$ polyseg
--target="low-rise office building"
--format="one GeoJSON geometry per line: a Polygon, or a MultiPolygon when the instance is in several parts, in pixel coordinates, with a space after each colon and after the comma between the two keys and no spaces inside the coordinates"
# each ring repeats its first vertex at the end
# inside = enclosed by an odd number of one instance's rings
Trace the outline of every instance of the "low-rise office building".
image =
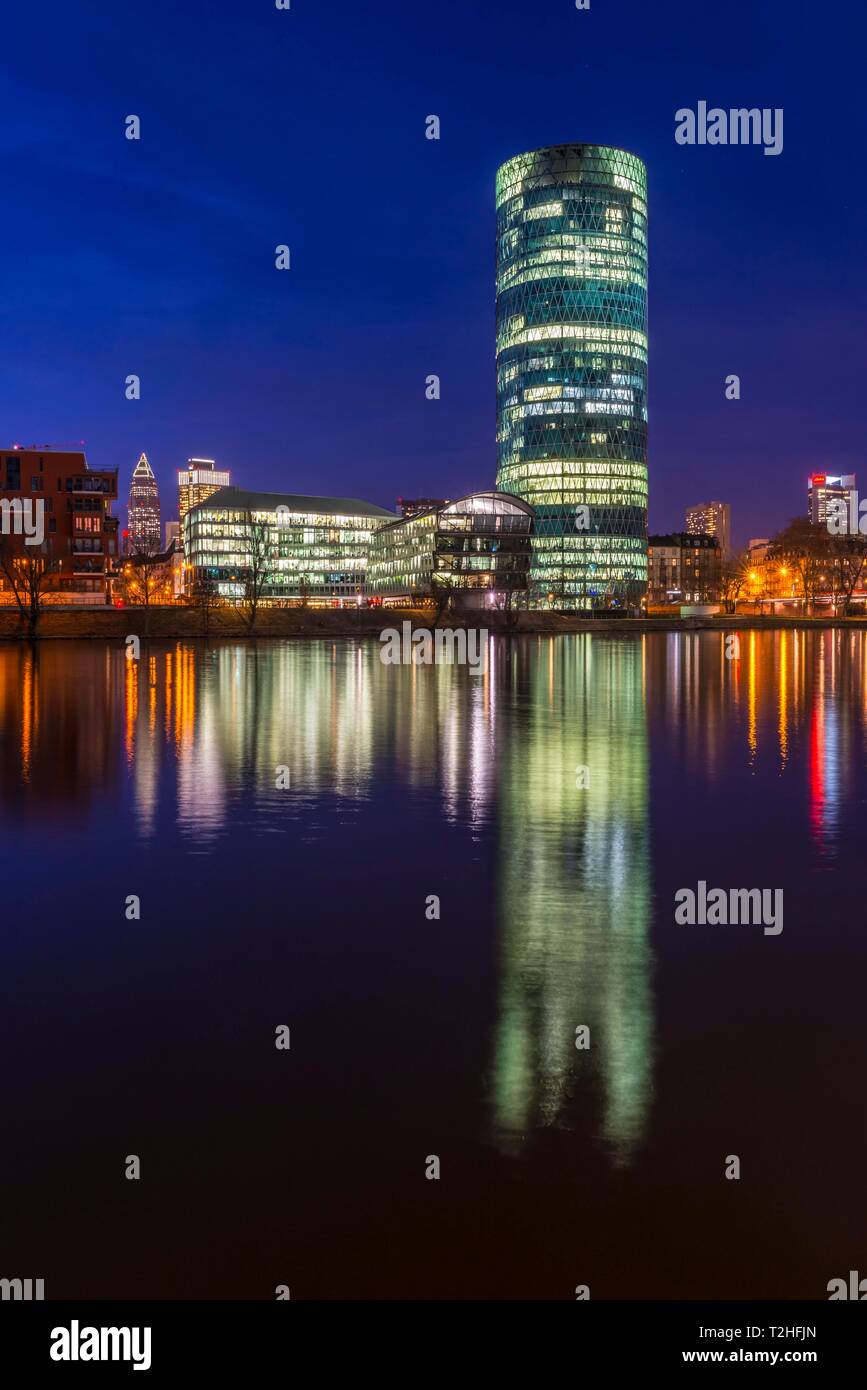
{"type": "Polygon", "coordinates": [[[482,491],[387,524],[373,533],[366,583],[368,598],[388,604],[415,603],[446,595],[462,606],[503,605],[527,590],[534,516],[532,507],[520,498],[495,491],[482,491]]]}
{"type": "Polygon", "coordinates": [[[362,500],[246,491],[237,487],[225,487],[189,509],[184,518],[185,588],[191,594],[202,580],[212,583],[217,594],[228,600],[243,600],[253,583],[262,601],[285,601],[333,606],[358,602],[363,592],[371,540],[378,528],[395,520],[395,514],[362,500]]]}

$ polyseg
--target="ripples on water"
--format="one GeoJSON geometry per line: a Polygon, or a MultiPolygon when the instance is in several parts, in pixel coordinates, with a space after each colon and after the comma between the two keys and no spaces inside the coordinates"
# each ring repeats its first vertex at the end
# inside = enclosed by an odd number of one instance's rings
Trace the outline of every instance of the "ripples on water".
{"type": "Polygon", "coordinates": [[[858,1103],[865,1038],[860,990],[867,638],[846,632],[742,633],[740,660],[726,660],[722,634],[491,640],[488,669],[383,667],[374,643],[149,644],[136,665],[116,646],[59,643],[0,647],[2,830],[7,865],[5,1054],[19,1059],[7,1099],[22,1206],[10,1236],[26,1253],[37,1237],[64,1293],[104,1296],[107,1259],[125,1232],[141,1252],[118,1273],[117,1296],[263,1297],[283,1275],[300,1296],[562,1296],[587,1281],[596,1297],[823,1297],[826,1279],[857,1264],[852,1224],[866,1151],[858,1103]],[[778,939],[750,927],[674,927],[673,893],[702,879],[713,885],[783,887],[786,929],[778,939]],[[63,1153],[67,1203],[95,1202],[105,1219],[83,1257],[68,1211],[45,1226],[41,1165],[63,1153]],[[151,1183],[140,1209],[105,1193],[105,1168],[142,1149],[151,1183]],[[292,1053],[275,1064],[269,1040],[278,1022],[292,1025],[292,1053]],[[726,1154],[742,1156],[742,1183],[722,1180],[726,1154]],[[124,921],[126,894],[142,896],[142,923],[124,921]],[[443,1162],[440,1184],[423,1180],[427,1153],[443,1162]],[[440,921],[425,918],[428,895],[441,897],[440,921]],[[590,1027],[590,1050],[575,1050],[578,1026],[590,1027]],[[276,789],[277,768],[289,768],[290,790],[276,789]],[[824,1170],[830,1157],[837,1181],[829,1198],[824,1170]]]}

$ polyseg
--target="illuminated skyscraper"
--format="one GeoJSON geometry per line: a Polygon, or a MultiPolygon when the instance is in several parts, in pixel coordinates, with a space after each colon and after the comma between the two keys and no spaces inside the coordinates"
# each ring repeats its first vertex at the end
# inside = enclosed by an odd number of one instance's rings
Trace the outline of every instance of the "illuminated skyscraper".
{"type": "Polygon", "coordinates": [[[522,496],[537,509],[531,576],[531,606],[583,609],[637,604],[647,580],[647,217],[645,165],[634,155],[610,147],[570,144],[518,155],[501,166],[497,175],[497,374],[498,490],[522,496]]]}
{"type": "Polygon", "coordinates": [[[856,488],[856,474],[832,475],[824,473],[812,473],[808,479],[808,517],[812,524],[825,526],[829,515],[828,504],[832,501],[844,504],[844,515],[848,518],[851,505],[851,500],[856,488]]]}
{"type": "Polygon", "coordinates": [[[726,559],[730,553],[731,511],[730,504],[714,501],[701,503],[687,509],[686,514],[686,531],[691,535],[703,535],[716,536],[721,548],[722,559],[726,559]]]}
{"type": "Polygon", "coordinates": [[[183,546],[184,519],[188,510],[208,498],[219,489],[230,486],[230,474],[228,470],[217,469],[214,459],[196,458],[189,458],[185,469],[178,469],[179,544],[183,546]]]}
{"type": "Polygon", "coordinates": [[[131,554],[157,554],[161,548],[160,504],[157,483],[146,454],[142,453],[133,471],[128,502],[128,549],[131,554]]]}

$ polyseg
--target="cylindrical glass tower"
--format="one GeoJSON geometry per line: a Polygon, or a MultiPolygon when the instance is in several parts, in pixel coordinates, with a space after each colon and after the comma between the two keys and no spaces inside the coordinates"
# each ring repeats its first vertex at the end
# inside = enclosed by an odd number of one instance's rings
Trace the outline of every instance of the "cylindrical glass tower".
{"type": "Polygon", "coordinates": [[[525,498],[536,510],[530,598],[533,607],[584,609],[637,606],[647,580],[647,215],[645,164],[636,156],[612,147],[568,144],[518,155],[501,166],[497,175],[497,379],[498,489],[525,498]]]}

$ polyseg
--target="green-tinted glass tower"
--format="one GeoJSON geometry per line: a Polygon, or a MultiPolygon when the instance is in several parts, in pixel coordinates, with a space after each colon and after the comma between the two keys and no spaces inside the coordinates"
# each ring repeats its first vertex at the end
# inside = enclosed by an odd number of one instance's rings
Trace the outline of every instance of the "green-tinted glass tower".
{"type": "Polygon", "coordinates": [[[525,498],[536,510],[530,595],[531,606],[577,609],[628,607],[638,604],[647,581],[647,214],[645,165],[635,155],[610,147],[569,143],[519,155],[502,164],[497,175],[497,377],[498,489],[525,498]]]}

